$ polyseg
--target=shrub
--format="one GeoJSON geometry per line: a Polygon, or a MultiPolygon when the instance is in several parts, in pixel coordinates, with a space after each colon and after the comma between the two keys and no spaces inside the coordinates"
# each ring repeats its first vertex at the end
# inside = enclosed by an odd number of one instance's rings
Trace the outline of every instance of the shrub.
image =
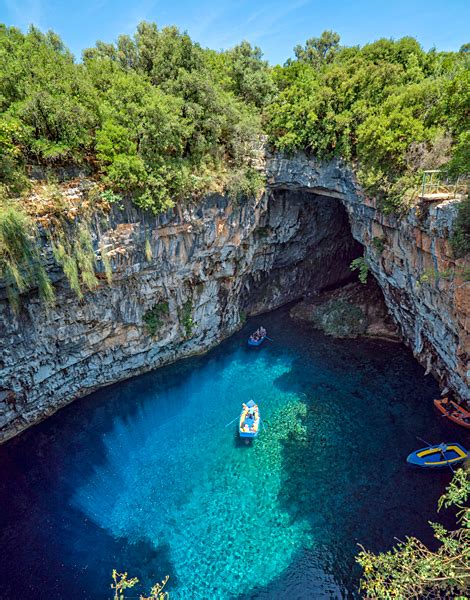
{"type": "Polygon", "coordinates": [[[250,168],[231,171],[229,179],[226,185],[226,190],[228,194],[233,200],[238,201],[244,198],[257,197],[262,189],[264,189],[265,181],[262,174],[250,168]]]}
{"type": "Polygon", "coordinates": [[[462,468],[455,472],[454,476],[444,495],[439,500],[438,509],[452,507],[457,509],[458,528],[452,531],[447,531],[443,525],[431,523],[439,547],[435,552],[431,551],[420,541],[413,537],[408,537],[391,551],[377,554],[362,549],[357,558],[357,562],[363,567],[363,573],[360,588],[365,597],[386,600],[392,598],[463,598],[467,597],[470,574],[470,510],[467,505],[470,494],[470,475],[462,468]]]}
{"type": "Polygon", "coordinates": [[[157,304],[151,309],[146,312],[143,317],[144,322],[147,330],[149,334],[153,337],[162,326],[164,322],[165,317],[167,317],[169,313],[169,304],[165,301],[157,304]]]}
{"type": "Polygon", "coordinates": [[[184,329],[186,338],[190,337],[193,331],[195,324],[192,317],[192,313],[193,309],[192,300],[188,299],[184,304],[181,310],[180,315],[180,321],[184,329]]]}
{"type": "Polygon", "coordinates": [[[451,240],[451,244],[454,255],[458,258],[466,256],[470,253],[470,194],[460,204],[458,214],[454,226],[454,231],[451,240]]]}
{"type": "Polygon", "coordinates": [[[386,239],[383,237],[373,237],[372,242],[372,246],[380,253],[384,252],[385,247],[385,243],[386,239]]]}
{"type": "Polygon", "coordinates": [[[358,276],[359,280],[362,284],[366,284],[368,276],[370,270],[370,266],[368,262],[365,257],[358,257],[351,262],[350,267],[351,271],[359,270],[358,276]]]}

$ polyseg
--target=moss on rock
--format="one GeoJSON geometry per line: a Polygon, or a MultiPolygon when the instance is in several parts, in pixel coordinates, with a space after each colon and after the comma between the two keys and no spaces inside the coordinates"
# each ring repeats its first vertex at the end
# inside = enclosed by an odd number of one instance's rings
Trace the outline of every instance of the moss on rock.
{"type": "Polygon", "coordinates": [[[312,315],[312,320],[315,325],[323,330],[327,335],[331,335],[337,337],[356,337],[365,334],[368,324],[367,318],[361,308],[344,300],[338,299],[332,299],[315,310],[312,315]]]}

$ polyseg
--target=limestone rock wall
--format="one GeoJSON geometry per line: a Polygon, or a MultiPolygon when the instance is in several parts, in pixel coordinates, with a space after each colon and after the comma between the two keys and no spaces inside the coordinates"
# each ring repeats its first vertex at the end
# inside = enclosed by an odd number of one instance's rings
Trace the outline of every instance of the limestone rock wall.
{"type": "Polygon", "coordinates": [[[24,298],[21,313],[17,316],[12,312],[0,284],[0,439],[4,440],[55,411],[65,404],[102,386],[154,368],[180,358],[207,350],[239,327],[244,315],[268,310],[301,296],[312,286],[319,288],[339,283],[350,277],[349,262],[361,252],[350,233],[347,214],[338,199],[329,201],[301,192],[274,191],[239,203],[220,196],[207,197],[203,203],[170,212],[157,218],[141,213],[130,205],[123,211],[116,210],[109,216],[107,224],[100,224],[100,243],[105,245],[112,262],[113,282],[109,285],[101,273],[101,285],[79,301],[54,263],[48,248],[43,249],[49,257],[49,268],[57,290],[57,306],[46,312],[34,290],[24,298]],[[150,335],[145,324],[145,314],[156,306],[168,306],[159,317],[160,323],[154,336],[150,335]],[[147,239],[153,256],[145,252],[147,239]]]}
{"type": "Polygon", "coordinates": [[[448,239],[459,207],[455,200],[429,206],[416,206],[400,218],[382,213],[374,199],[367,198],[358,185],[351,170],[338,159],[325,164],[300,155],[293,158],[274,156],[267,163],[268,184],[274,189],[302,190],[325,194],[341,199],[348,212],[352,234],[363,246],[373,274],[381,288],[389,311],[398,326],[404,341],[412,349],[415,356],[439,381],[443,390],[450,389],[463,399],[470,401],[470,301],[469,260],[453,260],[448,239]]]}

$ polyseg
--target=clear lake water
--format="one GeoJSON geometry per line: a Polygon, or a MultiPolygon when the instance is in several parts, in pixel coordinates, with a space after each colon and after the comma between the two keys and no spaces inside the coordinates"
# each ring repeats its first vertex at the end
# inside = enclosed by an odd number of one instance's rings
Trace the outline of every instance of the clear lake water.
{"type": "Polygon", "coordinates": [[[74,403],[0,447],[0,527],[2,600],[111,599],[111,570],[115,568],[141,580],[126,596],[134,598],[167,575],[171,600],[202,599],[206,600],[356,598],[360,571],[354,560],[359,543],[374,551],[388,550],[398,538],[413,534],[432,544],[432,533],[426,521],[447,518],[436,514],[436,502],[452,475],[449,470],[426,472],[407,467],[406,454],[424,445],[417,436],[433,442],[458,441],[468,446],[468,434],[435,413],[431,400],[440,393],[437,385],[403,345],[379,340],[337,340],[325,336],[305,323],[292,320],[287,307],[249,320],[242,330],[210,352],[103,389],[74,403]],[[237,437],[237,422],[225,426],[239,414],[242,401],[257,400],[264,423],[259,438],[249,443],[237,437]],[[272,339],[256,349],[246,345],[248,334],[262,324],[272,339]]]}

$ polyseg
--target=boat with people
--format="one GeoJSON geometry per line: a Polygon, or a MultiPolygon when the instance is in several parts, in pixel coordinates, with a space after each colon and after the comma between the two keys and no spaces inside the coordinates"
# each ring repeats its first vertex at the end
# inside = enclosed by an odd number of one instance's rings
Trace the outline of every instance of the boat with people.
{"type": "Polygon", "coordinates": [[[246,438],[256,438],[259,432],[260,426],[260,414],[258,406],[252,399],[247,403],[242,403],[242,412],[239,419],[239,436],[246,438]]]}
{"type": "Polygon", "coordinates": [[[470,428],[470,412],[454,401],[453,401],[446,397],[446,398],[435,399],[434,402],[435,407],[446,417],[453,422],[466,428],[470,428]]]}
{"type": "Polygon", "coordinates": [[[252,334],[248,340],[248,345],[251,346],[260,346],[267,337],[267,332],[265,328],[261,326],[252,334]]]}
{"type": "Polygon", "coordinates": [[[426,468],[433,468],[451,466],[464,460],[468,457],[469,453],[463,446],[455,442],[447,444],[443,443],[435,445],[431,445],[412,452],[407,458],[407,463],[416,466],[426,468]]]}

